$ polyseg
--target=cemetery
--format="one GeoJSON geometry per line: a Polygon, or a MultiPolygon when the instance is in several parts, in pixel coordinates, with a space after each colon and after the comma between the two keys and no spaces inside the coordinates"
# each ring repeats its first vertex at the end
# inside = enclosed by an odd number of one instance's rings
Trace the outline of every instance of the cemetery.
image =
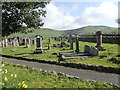
{"type": "MultiPolygon", "coordinates": [[[[118,45],[117,44],[113,44],[103,43],[102,45],[101,38],[99,39],[100,40],[96,39],[96,43],[87,42],[79,41],[77,40],[79,39],[74,40],[75,42],[72,41],[72,43],[67,40],[63,42],[63,40],[59,41],[58,41],[53,38],[45,38],[41,39],[38,35],[38,39],[37,37],[31,38],[19,38],[19,43],[18,40],[14,39],[12,43],[8,42],[8,39],[2,41],[3,52],[0,54],[5,55],[7,55],[17,57],[21,57],[31,59],[45,60],[49,61],[53,61],[63,63],[77,63],[95,65],[101,66],[108,67],[118,68],[120,63],[119,62],[118,58],[119,58],[118,51],[118,45]],[[111,61],[112,58],[114,58],[114,60],[118,61],[117,63],[111,61]],[[61,47],[55,47],[55,45],[59,45],[61,47]],[[64,45],[59,44],[59,43],[63,43],[64,45]],[[23,44],[20,44],[21,43],[23,44]],[[66,45],[68,46],[65,46],[66,45]]],[[[71,36],[70,37],[71,39],[71,36]]]]}
{"type": "MultiPolygon", "coordinates": [[[[116,90],[120,88],[119,73],[120,75],[120,59],[119,61],[120,55],[119,50],[120,40],[119,42],[120,36],[120,32],[118,32],[119,27],[120,23],[120,18],[117,18],[116,22],[114,22],[118,24],[118,27],[103,26],[102,22],[109,20],[109,17],[103,21],[97,20],[98,19],[108,11],[104,12],[99,12],[103,6],[107,4],[101,3],[98,7],[94,9],[86,6],[80,16],[71,15],[77,11],[77,7],[72,7],[74,10],[70,12],[67,8],[64,11],[63,6],[68,4],[62,3],[63,7],[57,8],[57,1],[55,5],[54,5],[48,0],[40,2],[6,2],[2,1],[0,4],[2,14],[0,14],[2,17],[0,21],[2,24],[1,26],[2,28],[0,40],[0,53],[1,57],[0,72],[0,88],[6,89],[7,88],[18,88],[22,89],[27,88],[56,88],[54,89],[61,88],[89,88],[93,89],[110,88],[116,90]],[[51,14],[51,6],[53,10],[51,14]],[[50,10],[48,8],[50,4],[50,10]],[[98,17],[92,17],[98,15],[98,17]],[[56,11],[54,14],[54,9],[56,11]],[[91,11],[92,15],[91,13],[87,11],[91,11]],[[84,21],[80,20],[83,19],[84,21]]],[[[74,1],[70,4],[73,5],[74,1]]],[[[71,10],[73,9],[68,5],[71,10]]],[[[108,4],[108,6],[114,6],[108,4]]],[[[82,2],[80,2],[82,6],[82,2]]]]}

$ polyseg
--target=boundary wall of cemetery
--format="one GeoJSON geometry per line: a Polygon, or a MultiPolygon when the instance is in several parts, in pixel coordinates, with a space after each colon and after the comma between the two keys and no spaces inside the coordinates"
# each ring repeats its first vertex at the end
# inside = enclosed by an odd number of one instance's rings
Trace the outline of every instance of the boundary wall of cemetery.
{"type": "MultiPolygon", "coordinates": [[[[102,42],[105,43],[119,44],[120,44],[120,34],[103,34],[102,37],[102,42]]],[[[96,42],[96,35],[79,35],[79,41],[92,42],[96,42]]]]}
{"type": "Polygon", "coordinates": [[[17,57],[8,55],[0,55],[3,57],[12,58],[20,60],[30,61],[34,62],[45,63],[59,65],[63,66],[68,67],[74,68],[81,69],[93,70],[107,73],[111,73],[120,74],[120,68],[107,67],[94,65],[90,65],[77,63],[59,63],[56,61],[40,60],[38,59],[30,59],[21,57],[17,57]]]}

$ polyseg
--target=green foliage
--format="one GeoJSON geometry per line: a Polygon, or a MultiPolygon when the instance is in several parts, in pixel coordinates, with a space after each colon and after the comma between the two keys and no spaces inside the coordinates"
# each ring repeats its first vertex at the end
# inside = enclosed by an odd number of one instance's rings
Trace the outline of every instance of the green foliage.
{"type": "Polygon", "coordinates": [[[88,81],[80,79],[73,78],[69,78],[63,75],[55,73],[51,73],[43,71],[39,71],[31,68],[20,66],[15,65],[6,63],[5,62],[2,64],[3,68],[2,66],[2,71],[0,71],[0,73],[3,72],[5,73],[2,73],[2,77],[3,81],[1,81],[2,83],[0,84],[4,83],[5,84],[1,86],[4,88],[95,88],[93,89],[102,88],[110,88],[115,89],[119,88],[115,86],[107,83],[101,82],[96,82],[88,81]],[[7,79],[7,81],[4,80],[5,76],[7,79]],[[4,63],[4,67],[3,65],[4,63]],[[7,73],[6,71],[7,69],[7,73]],[[15,76],[16,74],[16,78],[15,76]]]}
{"type": "Polygon", "coordinates": [[[44,23],[42,22],[41,17],[44,16],[45,16],[46,12],[44,9],[47,3],[48,5],[48,2],[47,2],[3,2],[2,7],[2,35],[5,36],[15,32],[18,32],[25,29],[25,27],[21,24],[25,23],[27,26],[27,28],[34,27],[43,26],[44,23]],[[39,9],[39,10],[36,9],[40,8],[39,9]]]}

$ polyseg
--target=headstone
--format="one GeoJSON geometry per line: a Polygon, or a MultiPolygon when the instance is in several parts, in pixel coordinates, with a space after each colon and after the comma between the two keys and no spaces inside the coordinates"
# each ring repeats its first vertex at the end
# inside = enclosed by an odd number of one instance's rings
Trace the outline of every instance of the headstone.
{"type": "Polygon", "coordinates": [[[36,47],[37,47],[35,51],[35,53],[43,53],[42,44],[42,38],[39,36],[37,36],[36,41],[36,47]]]}
{"type": "Polygon", "coordinates": [[[95,47],[91,47],[90,50],[90,55],[94,56],[98,56],[98,49],[95,47]]]}
{"type": "Polygon", "coordinates": [[[88,45],[84,45],[84,53],[90,53],[90,48],[92,48],[88,45]]]}
{"type": "Polygon", "coordinates": [[[30,46],[30,39],[28,37],[26,40],[26,47],[29,48],[30,46]]]}
{"type": "Polygon", "coordinates": [[[15,39],[14,37],[13,42],[13,46],[15,47],[16,46],[15,39]]]}
{"type": "Polygon", "coordinates": [[[50,43],[48,43],[48,50],[50,50],[50,43]]]}
{"type": "Polygon", "coordinates": [[[2,47],[5,47],[5,44],[3,39],[2,42],[2,47]]]}
{"type": "Polygon", "coordinates": [[[79,41],[77,35],[76,38],[76,53],[79,53],[79,41]]]}
{"type": "Polygon", "coordinates": [[[70,45],[70,49],[73,50],[73,39],[71,34],[69,37],[70,45]]]}
{"type": "Polygon", "coordinates": [[[4,43],[6,48],[8,45],[8,39],[3,40],[6,42],[4,43]]]}
{"type": "Polygon", "coordinates": [[[99,49],[97,50],[104,51],[105,51],[104,47],[102,45],[102,32],[101,31],[97,31],[96,34],[96,39],[97,45],[95,47],[99,49]]]}

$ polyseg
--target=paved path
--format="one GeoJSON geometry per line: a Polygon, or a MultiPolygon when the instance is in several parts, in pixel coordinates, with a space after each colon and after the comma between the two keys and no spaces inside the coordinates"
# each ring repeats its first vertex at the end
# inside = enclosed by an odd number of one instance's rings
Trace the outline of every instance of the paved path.
{"type": "Polygon", "coordinates": [[[75,76],[88,80],[92,80],[105,82],[109,82],[115,85],[119,85],[120,87],[120,80],[119,82],[120,78],[120,75],[117,74],[105,73],[94,71],[79,69],[66,67],[57,65],[46,64],[44,63],[32,62],[28,61],[20,60],[9,58],[2,57],[2,60],[9,63],[16,64],[24,65],[35,68],[40,69],[51,71],[55,71],[55,72],[59,73],[59,72],[67,74],[71,76],[75,76]]]}

